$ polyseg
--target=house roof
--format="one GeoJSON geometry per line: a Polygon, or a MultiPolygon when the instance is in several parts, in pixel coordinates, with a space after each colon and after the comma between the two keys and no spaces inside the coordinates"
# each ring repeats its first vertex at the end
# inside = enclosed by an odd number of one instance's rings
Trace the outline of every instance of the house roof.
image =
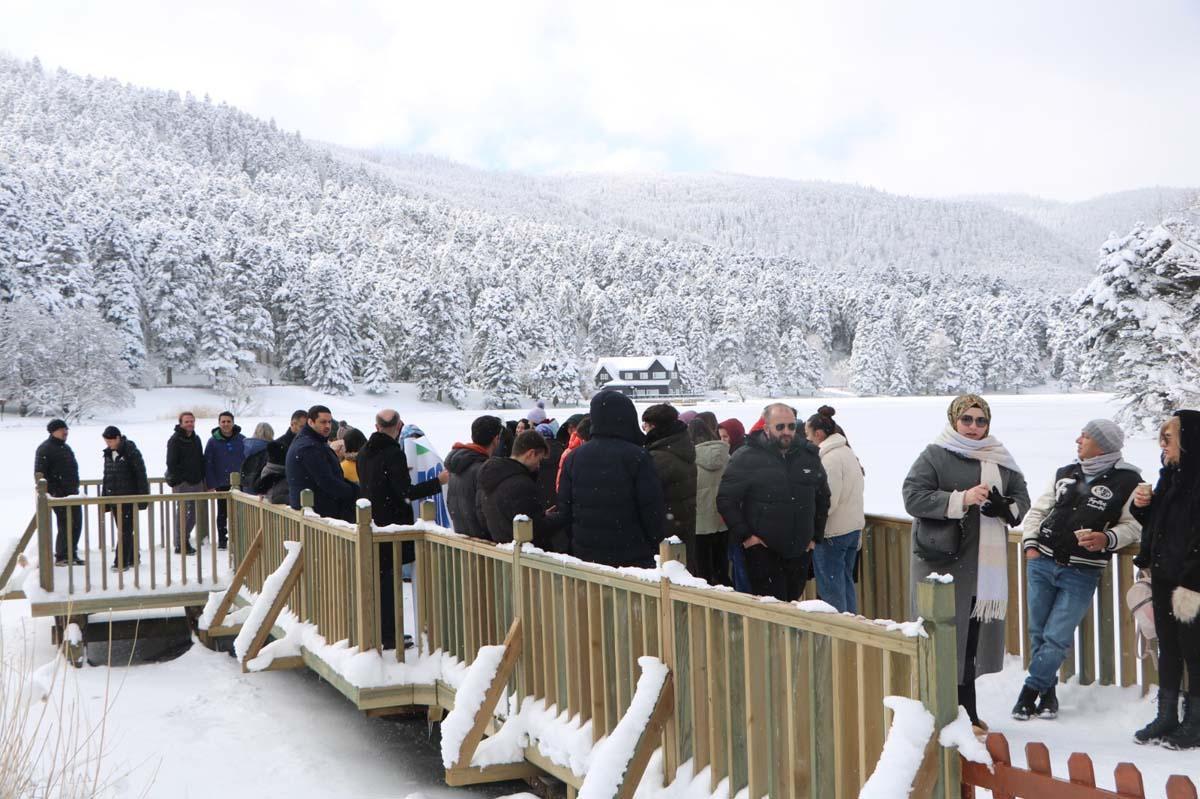
{"type": "Polygon", "coordinates": [[[677,366],[677,359],[671,356],[652,355],[637,357],[614,357],[600,358],[595,366],[594,374],[598,374],[602,368],[615,378],[619,376],[620,371],[649,371],[652,365],[656,360],[668,372],[675,370],[677,366]]]}

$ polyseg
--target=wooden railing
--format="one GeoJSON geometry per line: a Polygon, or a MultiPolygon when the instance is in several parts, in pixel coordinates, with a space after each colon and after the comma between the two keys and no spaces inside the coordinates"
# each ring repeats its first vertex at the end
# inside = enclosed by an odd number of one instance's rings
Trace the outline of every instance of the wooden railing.
{"type": "MultiPolygon", "coordinates": [[[[1157,683],[1157,673],[1151,660],[1137,660],[1134,622],[1125,605],[1125,595],[1133,583],[1136,570],[1132,562],[1139,549],[1134,545],[1115,553],[1103,573],[1094,604],[1077,631],[1076,642],[1059,674],[1063,682],[1077,675],[1081,684],[1140,685],[1144,691],[1157,683]]],[[[871,618],[909,619],[912,615],[910,595],[911,521],[902,518],[872,515],[867,517],[862,554],[860,593],[860,613],[871,618]]],[[[1027,575],[1020,530],[1009,533],[1009,602],[1006,617],[1006,649],[1009,654],[1022,656],[1026,668],[1030,658],[1028,628],[1027,575]]]]}

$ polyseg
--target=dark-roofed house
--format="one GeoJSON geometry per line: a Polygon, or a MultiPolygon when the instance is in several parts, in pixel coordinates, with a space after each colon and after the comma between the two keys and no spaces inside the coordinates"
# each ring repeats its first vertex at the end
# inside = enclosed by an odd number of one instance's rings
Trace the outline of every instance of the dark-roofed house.
{"type": "Polygon", "coordinates": [[[682,393],[682,385],[678,371],[676,357],[653,355],[641,357],[615,357],[599,359],[595,367],[594,382],[597,389],[604,388],[620,391],[628,396],[636,398],[652,398],[678,395],[682,393]]]}

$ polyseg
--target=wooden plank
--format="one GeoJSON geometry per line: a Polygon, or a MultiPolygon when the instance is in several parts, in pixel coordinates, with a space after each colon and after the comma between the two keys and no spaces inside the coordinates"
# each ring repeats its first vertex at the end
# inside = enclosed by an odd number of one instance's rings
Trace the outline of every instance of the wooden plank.
{"type": "Polygon", "coordinates": [[[881,753],[886,735],[883,700],[885,695],[885,687],[889,681],[886,653],[881,650],[859,644],[856,648],[858,723],[859,789],[873,771],[881,753]]]}
{"type": "Polygon", "coordinates": [[[1091,787],[1095,787],[1095,779],[1093,763],[1088,755],[1081,753],[1073,753],[1068,760],[1068,771],[1070,783],[1091,787]]]}
{"type": "Polygon", "coordinates": [[[1190,778],[1180,775],[1172,775],[1166,782],[1167,799],[1199,799],[1196,786],[1190,778]]]}
{"type": "Polygon", "coordinates": [[[588,711],[589,717],[592,722],[593,740],[597,741],[608,733],[605,711],[605,696],[602,635],[603,625],[600,594],[601,585],[588,583],[587,587],[588,639],[587,653],[590,679],[588,711]]]}
{"type": "Polygon", "coordinates": [[[1020,611],[1021,604],[1017,588],[1020,577],[1018,572],[1020,560],[1023,556],[1020,545],[1009,542],[1008,547],[1007,567],[1009,588],[1007,609],[1005,619],[1005,634],[1006,652],[1010,655],[1019,655],[1021,642],[1020,611]]]}
{"type": "Polygon", "coordinates": [[[1114,597],[1114,574],[1116,559],[1111,559],[1103,571],[1099,588],[1099,617],[1098,628],[1099,640],[1098,648],[1099,662],[1099,682],[1103,685],[1117,685],[1117,658],[1115,650],[1116,638],[1116,617],[1121,614],[1120,606],[1116,604],[1121,599],[1114,597]]]}
{"type": "Polygon", "coordinates": [[[248,574],[253,567],[261,552],[263,537],[261,526],[249,546],[245,557],[239,565],[210,623],[210,628],[219,627],[226,617],[248,574]]]}
{"type": "MultiPolygon", "coordinates": [[[[483,737],[486,726],[495,714],[496,708],[504,688],[512,674],[522,650],[523,636],[522,625],[520,619],[514,619],[504,641],[504,652],[493,678],[476,713],[471,727],[460,745],[459,756],[452,769],[464,769],[469,767],[476,750],[483,737]]],[[[448,769],[447,778],[448,783],[450,778],[448,769]]]]}
{"type": "Polygon", "coordinates": [[[489,766],[485,768],[478,768],[474,767],[449,769],[445,771],[445,782],[452,787],[459,787],[478,784],[530,779],[539,775],[539,769],[531,763],[522,761],[518,763],[489,766]]]}
{"type": "Polygon", "coordinates": [[[834,639],[831,643],[833,662],[833,690],[832,699],[834,703],[833,722],[834,761],[836,770],[834,795],[839,799],[850,799],[858,795],[860,769],[858,720],[859,716],[859,698],[857,694],[857,650],[855,644],[834,639]]]}
{"type": "Polygon", "coordinates": [[[679,698],[672,718],[674,731],[675,749],[678,764],[694,758],[695,740],[695,726],[693,696],[695,686],[690,638],[691,631],[688,615],[688,607],[686,603],[672,601],[672,636],[674,640],[674,659],[672,665],[676,692],[679,698]]]}
{"type": "Polygon", "coordinates": [[[1031,658],[1029,638],[1028,603],[1028,577],[1027,562],[1023,553],[1017,563],[1018,567],[1020,592],[1022,600],[1020,604],[1020,619],[1022,634],[1022,643],[1021,652],[1023,667],[1027,672],[1031,658]]]}
{"type": "MultiPolygon", "coordinates": [[[[1120,652],[1120,686],[1130,686],[1137,682],[1136,632],[1133,617],[1125,608],[1124,604],[1119,604],[1121,610],[1117,614],[1118,623],[1117,630],[1120,652]]],[[[1116,577],[1117,587],[1117,603],[1123,603],[1134,582],[1134,568],[1130,559],[1121,552],[1113,559],[1117,573],[1116,577]]]]}
{"type": "Polygon", "coordinates": [[[716,611],[701,608],[705,621],[705,655],[707,680],[706,691],[708,729],[710,764],[710,792],[715,792],[717,785],[728,773],[728,765],[726,739],[730,722],[728,712],[726,665],[722,643],[724,628],[723,616],[716,611]]]}
{"type": "Polygon", "coordinates": [[[707,658],[707,613],[704,608],[690,605],[680,605],[687,617],[688,632],[687,636],[689,696],[682,700],[691,703],[689,734],[696,773],[711,764],[711,750],[709,734],[710,727],[708,693],[710,664],[707,658]]]}
{"type": "Polygon", "coordinates": [[[304,562],[301,557],[296,562],[285,578],[282,588],[270,606],[261,626],[241,660],[243,672],[248,672],[247,663],[258,656],[259,652],[271,633],[271,629],[286,603],[288,595],[303,571],[304,562]]]}
{"type": "Polygon", "coordinates": [[[1117,793],[1137,799],[1144,799],[1145,794],[1142,774],[1133,764],[1124,762],[1118,764],[1114,771],[1114,782],[1117,793]]]}
{"type": "Polygon", "coordinates": [[[833,680],[833,646],[829,636],[808,634],[806,656],[808,660],[808,693],[809,721],[808,728],[813,776],[810,797],[832,797],[836,796],[835,779],[837,768],[835,762],[835,751],[834,716],[840,714],[834,691],[833,680]]]}
{"type": "Polygon", "coordinates": [[[1048,749],[1043,743],[1037,742],[1028,742],[1025,747],[1026,758],[1028,769],[1035,773],[1048,776],[1052,776],[1052,766],[1048,749]]]}
{"type": "Polygon", "coordinates": [[[1078,638],[1080,654],[1079,665],[1079,681],[1081,685],[1090,685],[1094,683],[1096,670],[1095,662],[1096,652],[1096,611],[1093,603],[1086,613],[1080,625],[1078,638]]]}
{"type": "Polygon", "coordinates": [[[730,613],[726,618],[727,624],[725,660],[728,665],[729,737],[730,786],[729,795],[734,796],[748,785],[747,736],[747,695],[744,689],[747,673],[744,640],[744,618],[730,613]]]}
{"type": "Polygon", "coordinates": [[[635,746],[633,754],[622,777],[615,799],[633,799],[636,790],[641,782],[650,757],[661,741],[667,720],[672,714],[674,702],[674,690],[672,674],[668,672],[647,724],[643,729],[635,746]]]}

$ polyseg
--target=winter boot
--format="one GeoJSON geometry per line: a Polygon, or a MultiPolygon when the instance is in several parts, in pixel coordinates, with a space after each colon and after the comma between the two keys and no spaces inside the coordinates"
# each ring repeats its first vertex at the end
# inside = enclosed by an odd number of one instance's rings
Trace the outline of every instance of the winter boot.
{"type": "Polygon", "coordinates": [[[1039,718],[1048,720],[1052,720],[1057,717],[1059,708],[1055,687],[1051,687],[1045,691],[1041,692],[1036,713],[1039,718]]]}
{"type": "Polygon", "coordinates": [[[1135,743],[1141,744],[1156,743],[1175,730],[1179,726],[1178,705],[1179,691],[1168,691],[1160,689],[1158,696],[1158,709],[1156,718],[1148,725],[1134,733],[1135,743]]]}
{"type": "Polygon", "coordinates": [[[1012,710],[1012,717],[1017,720],[1024,721],[1029,720],[1031,716],[1037,715],[1038,711],[1035,703],[1038,697],[1038,690],[1025,684],[1022,688],[1017,701],[1012,710]]]}
{"type": "Polygon", "coordinates": [[[1200,698],[1189,694],[1189,699],[1186,703],[1185,715],[1181,724],[1162,739],[1162,745],[1166,748],[1174,750],[1182,750],[1200,747],[1200,698]]]}

